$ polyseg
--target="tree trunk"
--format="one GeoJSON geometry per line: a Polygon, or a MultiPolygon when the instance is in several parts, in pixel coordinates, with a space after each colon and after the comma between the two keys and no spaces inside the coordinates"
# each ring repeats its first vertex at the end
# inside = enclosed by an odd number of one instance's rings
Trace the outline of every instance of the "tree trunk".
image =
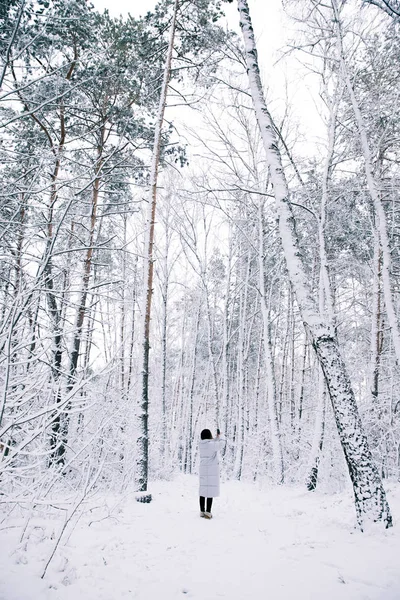
{"type": "MultiPolygon", "coordinates": [[[[232,260],[232,247],[230,242],[229,249],[225,294],[225,298],[223,316],[223,341],[222,356],[223,386],[221,403],[224,409],[225,432],[228,434],[228,430],[230,411],[230,389],[229,366],[229,355],[230,345],[229,341],[230,333],[230,306],[231,298],[230,296],[232,260]]],[[[232,239],[230,234],[229,239],[232,239]]],[[[221,423],[219,425],[221,428],[221,423]]]]}
{"type": "Polygon", "coordinates": [[[291,297],[290,285],[288,291],[287,302],[286,325],[285,334],[283,344],[281,367],[281,371],[279,387],[279,408],[278,413],[279,425],[282,426],[282,421],[284,421],[284,397],[287,393],[285,395],[285,388],[287,387],[287,383],[286,372],[288,360],[289,343],[290,323],[290,309],[291,297]]]}
{"type": "MultiPolygon", "coordinates": [[[[93,186],[88,246],[84,263],[82,285],[81,293],[76,315],[75,326],[71,353],[70,357],[67,390],[67,394],[71,391],[75,382],[82,337],[83,326],[86,313],[86,307],[89,290],[89,285],[91,274],[94,248],[95,232],[102,169],[105,132],[105,126],[102,126],[100,134],[100,138],[97,153],[98,153],[95,170],[96,175],[93,186]]],[[[68,439],[68,434],[69,418],[68,413],[69,405],[67,405],[62,413],[58,413],[54,421],[52,429],[52,433],[54,440],[58,439],[58,443],[54,452],[57,463],[61,465],[65,464],[65,456],[68,439]]]]}
{"type": "Polygon", "coordinates": [[[170,75],[178,5],[178,0],[175,0],[173,9],[168,48],[165,66],[154,138],[150,176],[150,191],[148,221],[145,248],[145,266],[144,270],[145,282],[145,307],[143,315],[144,319],[143,336],[143,360],[141,402],[139,446],[139,456],[137,466],[137,481],[139,491],[147,491],[148,479],[149,456],[148,447],[149,442],[148,435],[149,379],[150,322],[151,318],[151,305],[153,288],[153,267],[154,263],[153,250],[155,217],[157,197],[157,185],[161,148],[161,139],[167,95],[168,86],[170,75]]]}
{"type": "MultiPolygon", "coordinates": [[[[328,100],[329,118],[327,130],[328,140],[328,149],[322,177],[322,188],[318,230],[320,264],[319,283],[319,308],[320,314],[325,316],[332,328],[335,324],[334,309],[334,303],[331,289],[325,239],[326,215],[335,145],[336,121],[340,94],[338,84],[334,94],[333,103],[328,100]]],[[[306,479],[306,486],[309,491],[315,490],[317,486],[319,467],[323,446],[325,430],[326,402],[326,387],[319,371],[319,381],[314,436],[308,466],[308,473],[306,479]]]]}
{"type": "Polygon", "coordinates": [[[372,306],[371,333],[371,365],[370,388],[374,407],[376,406],[379,392],[379,376],[381,356],[383,345],[383,319],[381,303],[381,297],[382,293],[381,289],[382,267],[382,254],[378,239],[376,238],[374,248],[374,274],[372,306]]]}
{"type": "Polygon", "coordinates": [[[126,333],[126,309],[125,302],[126,304],[125,290],[127,269],[126,266],[127,257],[126,253],[127,235],[127,215],[123,214],[123,243],[122,266],[122,278],[120,308],[120,319],[119,338],[120,349],[119,353],[120,371],[120,387],[123,398],[125,398],[126,390],[126,374],[125,355],[126,333]]]}
{"type": "MultiPolygon", "coordinates": [[[[47,232],[47,236],[45,254],[47,260],[44,272],[45,276],[46,296],[53,329],[54,340],[53,345],[53,359],[51,367],[53,381],[55,388],[55,400],[57,405],[61,403],[62,399],[60,387],[60,381],[62,358],[62,306],[58,306],[56,294],[54,290],[54,283],[52,262],[52,258],[51,254],[54,241],[54,211],[56,202],[58,198],[57,182],[61,164],[61,154],[65,141],[65,129],[63,117],[63,112],[61,112],[61,139],[52,176],[51,192],[48,211],[47,232]]],[[[63,464],[65,451],[64,441],[61,435],[60,436],[63,416],[58,410],[51,427],[49,464],[63,464]]]]}
{"type": "Polygon", "coordinates": [[[128,354],[129,360],[127,378],[126,393],[127,397],[130,392],[132,384],[133,366],[133,355],[135,336],[136,314],[137,290],[137,265],[138,259],[136,254],[134,265],[133,287],[131,304],[132,306],[132,315],[131,326],[130,339],[129,350],[128,354]]]}
{"type": "MultiPolygon", "coordinates": [[[[296,437],[296,418],[295,385],[295,340],[296,326],[294,310],[294,296],[291,288],[289,288],[290,308],[290,312],[288,316],[290,316],[291,333],[290,340],[290,366],[291,364],[290,373],[290,419],[292,438],[292,444],[295,445],[296,437]]],[[[294,447],[294,451],[296,454],[299,450],[294,447]]]]}
{"type": "Polygon", "coordinates": [[[162,412],[161,419],[161,451],[162,459],[165,465],[166,460],[167,438],[167,410],[166,406],[167,402],[167,366],[168,344],[167,328],[168,314],[169,288],[169,260],[170,238],[169,215],[169,205],[165,223],[165,249],[163,259],[163,277],[161,293],[162,301],[161,336],[162,367],[161,380],[161,405],[162,412]]]}
{"type": "Polygon", "coordinates": [[[276,484],[282,484],[284,480],[283,459],[277,407],[276,380],[272,352],[272,348],[270,330],[270,317],[266,299],[266,287],[264,263],[264,236],[263,201],[261,200],[259,204],[259,279],[261,308],[263,323],[264,352],[267,380],[267,397],[269,418],[272,450],[274,479],[276,484]]]}
{"type": "Polygon", "coordinates": [[[238,342],[237,346],[238,350],[237,365],[237,418],[236,437],[235,452],[234,475],[236,479],[240,480],[242,475],[244,447],[245,433],[245,405],[247,401],[245,390],[246,372],[248,367],[247,363],[246,340],[246,328],[248,324],[246,316],[248,309],[248,298],[251,264],[250,250],[248,246],[243,256],[240,260],[239,271],[239,276],[242,280],[242,288],[240,292],[238,315],[239,315],[238,332],[238,342]]]}
{"type": "Polygon", "coordinates": [[[197,362],[198,346],[200,326],[201,310],[201,296],[199,296],[199,303],[196,320],[192,362],[190,378],[189,390],[188,414],[187,423],[188,429],[186,437],[187,441],[184,470],[185,473],[192,473],[193,455],[192,457],[193,435],[193,421],[194,399],[194,393],[196,377],[197,362]]]}
{"type": "Polygon", "coordinates": [[[325,429],[326,399],[326,383],[320,370],[318,391],[316,417],[314,430],[314,434],[308,467],[308,472],[306,480],[306,486],[309,491],[314,491],[317,486],[319,467],[323,446],[325,429]]]}
{"type": "Polygon", "coordinates": [[[269,168],[274,191],[276,208],[279,218],[279,229],[290,280],[295,292],[303,321],[311,336],[313,345],[324,374],[334,413],[337,427],[353,486],[357,518],[361,529],[369,521],[381,521],[387,528],[393,524],[384,489],[378,472],[373,462],[372,457],[359,415],[354,393],[340,351],[334,330],[318,312],[309,287],[296,236],[287,183],[282,164],[272,120],[265,102],[258,64],[257,53],[247,0],[237,0],[241,26],[245,47],[245,54],[251,93],[269,168]]]}
{"type": "Polygon", "coordinates": [[[89,290],[89,284],[91,275],[95,240],[95,233],[101,178],[101,173],[103,162],[103,156],[105,133],[105,125],[101,130],[95,171],[96,175],[93,186],[92,203],[90,218],[90,224],[88,245],[84,262],[81,295],[77,310],[72,350],[70,360],[68,387],[68,392],[72,389],[75,379],[82,339],[82,333],[84,320],[86,313],[86,307],[89,290]]]}

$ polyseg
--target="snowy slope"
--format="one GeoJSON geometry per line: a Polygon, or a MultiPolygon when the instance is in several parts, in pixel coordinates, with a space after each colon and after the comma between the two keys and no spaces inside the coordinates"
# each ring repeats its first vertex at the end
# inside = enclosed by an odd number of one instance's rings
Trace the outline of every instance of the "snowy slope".
{"type": "Polygon", "coordinates": [[[255,485],[238,482],[223,482],[221,497],[215,500],[212,521],[200,520],[197,505],[197,477],[179,476],[172,482],[156,482],[152,486],[154,501],[148,505],[135,502],[133,495],[124,497],[93,498],[72,532],[67,530],[44,579],[39,578],[54,545],[54,538],[62,524],[61,520],[35,517],[29,524],[28,539],[18,546],[22,520],[10,518],[0,526],[0,600],[173,600],[181,598],[245,600],[249,599],[290,600],[400,600],[400,592],[400,490],[400,486],[389,486],[388,495],[396,526],[387,532],[379,529],[362,534],[354,529],[355,517],[350,493],[328,495],[318,492],[311,494],[300,488],[268,488],[261,490],[255,485]]]}

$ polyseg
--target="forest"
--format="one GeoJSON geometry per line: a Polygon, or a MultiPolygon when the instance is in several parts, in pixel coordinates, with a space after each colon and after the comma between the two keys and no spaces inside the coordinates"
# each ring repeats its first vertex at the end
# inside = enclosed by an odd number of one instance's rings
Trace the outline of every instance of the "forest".
{"type": "Polygon", "coordinates": [[[321,484],[333,492],[352,485],[357,526],[363,531],[371,521],[389,529],[394,523],[385,491],[387,482],[400,482],[400,226],[399,159],[400,3],[396,0],[284,0],[284,12],[296,36],[281,52],[294,58],[311,77],[320,127],[318,144],[311,143],[289,96],[271,87],[259,64],[249,0],[161,0],[142,17],[114,16],[84,0],[3,0],[0,5],[0,502],[3,524],[19,510],[51,509],[56,497],[71,496],[70,517],[90,495],[130,490],[150,494],[154,481],[169,481],[176,473],[197,474],[200,430],[220,428],[228,440],[222,463],[225,480],[302,488],[312,494],[321,484]],[[237,8],[236,27],[227,26],[224,10],[237,8]]]}

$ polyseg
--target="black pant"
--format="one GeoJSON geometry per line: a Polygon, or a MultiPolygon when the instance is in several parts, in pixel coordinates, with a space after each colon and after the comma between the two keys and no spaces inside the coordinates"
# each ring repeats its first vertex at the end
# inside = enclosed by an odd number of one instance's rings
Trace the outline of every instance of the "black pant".
{"type": "MultiPolygon", "coordinates": [[[[200,496],[200,510],[201,512],[205,512],[205,502],[206,498],[202,496],[200,496]]],[[[207,504],[206,502],[207,508],[207,512],[211,512],[213,498],[207,498],[207,504]]]]}

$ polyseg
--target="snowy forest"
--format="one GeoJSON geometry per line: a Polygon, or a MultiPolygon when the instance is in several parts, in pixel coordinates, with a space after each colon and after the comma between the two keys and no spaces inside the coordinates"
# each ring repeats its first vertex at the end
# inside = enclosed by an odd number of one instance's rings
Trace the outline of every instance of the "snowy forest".
{"type": "MultiPolygon", "coordinates": [[[[299,487],[312,504],[321,485],[330,495],[351,490],[352,518],[359,535],[372,523],[381,532],[397,530],[388,489],[400,489],[400,190],[399,159],[400,3],[396,0],[283,0],[283,14],[294,36],[280,50],[281,58],[297,62],[312,91],[319,137],[308,136],[287,82],[277,91],[260,68],[250,0],[160,0],[143,16],[113,16],[84,0],[3,0],[0,5],[0,498],[1,528],[13,523],[20,544],[37,518],[57,519],[57,504],[66,514],[60,533],[49,544],[50,562],[70,522],[89,501],[111,493],[149,499],[155,483],[198,474],[198,442],[202,428],[220,429],[227,440],[221,466],[223,481],[290,491],[299,487]]],[[[139,507],[145,515],[154,502],[139,507]]]]}

